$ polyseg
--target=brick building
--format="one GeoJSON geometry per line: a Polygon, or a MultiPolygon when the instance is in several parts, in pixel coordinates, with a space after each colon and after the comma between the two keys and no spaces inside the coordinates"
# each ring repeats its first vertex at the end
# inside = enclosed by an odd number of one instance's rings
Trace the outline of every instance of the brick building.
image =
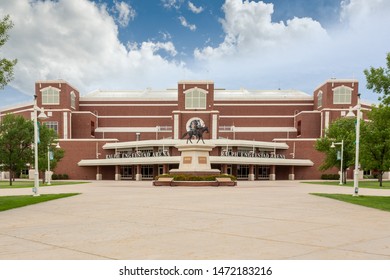
{"type": "MultiPolygon", "coordinates": [[[[147,89],[140,91],[95,91],[81,96],[77,89],[64,80],[48,81],[38,81],[35,85],[38,106],[44,109],[49,118],[44,121],[45,125],[57,131],[61,147],[65,150],[65,156],[54,171],[58,174],[68,174],[71,179],[136,180],[145,180],[178,167],[180,155],[175,146],[185,140],[181,140],[182,135],[187,131],[194,120],[209,127],[209,133],[204,134],[205,140],[217,145],[210,154],[211,167],[245,180],[320,179],[321,173],[318,168],[323,159],[323,155],[314,149],[315,140],[323,136],[325,130],[334,119],[346,116],[349,108],[357,104],[358,92],[358,80],[330,79],[315,89],[313,95],[294,90],[228,90],[215,87],[214,81],[179,81],[176,89],[158,90],[147,89]]],[[[5,109],[0,113],[0,117],[8,113],[19,114],[30,120],[33,114],[33,104],[5,109]]],[[[336,168],[330,172],[337,173],[336,168]]]]}

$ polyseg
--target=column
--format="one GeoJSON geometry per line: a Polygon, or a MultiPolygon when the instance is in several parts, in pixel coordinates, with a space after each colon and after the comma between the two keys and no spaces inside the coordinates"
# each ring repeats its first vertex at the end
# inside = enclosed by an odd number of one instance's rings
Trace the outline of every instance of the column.
{"type": "Polygon", "coordinates": [[[117,165],[115,167],[115,180],[117,181],[121,180],[120,167],[121,166],[117,165]]]}
{"type": "Polygon", "coordinates": [[[137,165],[136,168],[136,181],[142,181],[141,165],[137,165]]]}
{"type": "Polygon", "coordinates": [[[178,114],[174,114],[174,128],[173,126],[174,132],[174,139],[179,139],[179,116],[178,114]]]}
{"type": "Polygon", "coordinates": [[[276,170],[275,165],[271,165],[273,166],[270,166],[270,169],[269,180],[272,181],[276,180],[276,173],[275,175],[276,170]]]}
{"type": "Polygon", "coordinates": [[[221,170],[222,168],[222,173],[225,174],[227,174],[227,165],[225,164],[223,164],[221,170]]]}
{"type": "Polygon", "coordinates": [[[289,176],[289,180],[295,180],[294,166],[291,166],[290,169],[289,176]]]}
{"type": "Polygon", "coordinates": [[[102,180],[102,175],[100,171],[101,171],[100,168],[100,166],[97,166],[96,176],[96,180],[102,180]]]}
{"type": "Polygon", "coordinates": [[[212,139],[217,139],[217,135],[218,121],[218,116],[217,114],[213,114],[212,117],[212,139]]]}
{"type": "Polygon", "coordinates": [[[168,169],[168,164],[163,164],[163,172],[164,174],[168,174],[169,170],[168,169]]]}
{"type": "Polygon", "coordinates": [[[255,176],[254,175],[254,165],[249,165],[249,168],[248,181],[254,181],[255,176]]]}

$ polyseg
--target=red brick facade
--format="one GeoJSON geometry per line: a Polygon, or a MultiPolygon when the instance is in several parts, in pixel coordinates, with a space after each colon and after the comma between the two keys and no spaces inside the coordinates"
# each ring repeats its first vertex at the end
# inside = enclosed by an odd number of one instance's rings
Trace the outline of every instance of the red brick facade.
{"type": "MultiPolygon", "coordinates": [[[[324,157],[314,149],[315,140],[321,136],[332,121],[345,115],[350,107],[356,105],[358,93],[358,80],[339,80],[333,79],[326,82],[314,90],[313,96],[297,91],[276,90],[272,91],[228,90],[215,88],[213,81],[180,81],[176,89],[170,89],[163,91],[97,91],[81,97],[78,90],[65,81],[38,81],[35,85],[38,106],[44,109],[49,116],[45,122],[56,123],[61,147],[65,150],[65,156],[57,166],[55,173],[68,174],[71,179],[135,179],[137,174],[142,173],[144,180],[165,172],[178,164],[172,158],[180,155],[174,146],[188,129],[191,120],[200,119],[210,130],[204,135],[204,139],[211,141],[218,146],[209,154],[216,159],[213,167],[245,179],[252,173],[255,179],[319,179],[321,174],[318,168],[324,157]],[[120,153],[130,154],[139,150],[152,152],[169,151],[170,156],[164,161],[156,163],[146,160],[144,165],[141,160],[129,159],[125,165],[116,163],[107,159],[108,155],[120,153]],[[226,158],[220,157],[224,150],[237,153],[247,151],[272,157],[273,154],[283,155],[284,159],[270,160],[268,164],[264,159],[258,161],[242,158],[239,164],[222,163],[226,158]],[[59,104],[46,104],[42,98],[42,92],[49,88],[53,88],[55,92],[59,92],[59,104]],[[334,92],[341,89],[342,94],[350,93],[350,98],[342,95],[340,101],[334,101],[334,92]],[[107,143],[116,143],[112,147],[107,143]]],[[[19,114],[30,120],[33,105],[3,110],[0,116],[9,113],[19,114]]],[[[326,172],[337,172],[337,169],[326,172]]]]}

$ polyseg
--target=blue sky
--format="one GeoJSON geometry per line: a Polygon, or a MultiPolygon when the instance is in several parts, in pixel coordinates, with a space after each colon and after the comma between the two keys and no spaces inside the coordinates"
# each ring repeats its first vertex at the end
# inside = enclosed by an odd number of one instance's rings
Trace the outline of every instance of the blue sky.
{"type": "Polygon", "coordinates": [[[17,58],[18,63],[15,69],[15,79],[0,94],[0,107],[32,100],[35,80],[64,79],[79,89],[82,95],[96,89],[143,89],[148,87],[162,89],[175,86],[179,80],[188,79],[214,80],[217,87],[232,89],[244,88],[253,89],[298,89],[311,94],[319,84],[330,78],[354,78],[359,80],[363,99],[375,102],[378,96],[366,89],[363,69],[384,66],[386,54],[390,51],[390,38],[388,28],[390,24],[390,0],[285,0],[263,1],[225,0],[71,0],[19,0],[9,1],[1,0],[0,5],[0,17],[9,14],[15,25],[10,34],[10,39],[0,52],[0,57],[17,58]]]}

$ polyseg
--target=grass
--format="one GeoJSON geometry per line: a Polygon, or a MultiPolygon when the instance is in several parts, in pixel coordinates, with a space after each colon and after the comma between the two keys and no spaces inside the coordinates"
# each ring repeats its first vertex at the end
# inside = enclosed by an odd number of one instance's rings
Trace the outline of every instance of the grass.
{"type": "Polygon", "coordinates": [[[310,194],[333,199],[334,199],[354,204],[368,207],[382,210],[386,211],[390,211],[390,196],[353,196],[349,194],[332,194],[316,193],[312,193],[310,194]]]}
{"type": "MultiPolygon", "coordinates": [[[[369,180],[371,181],[359,181],[359,188],[363,188],[380,189],[390,189],[390,181],[383,181],[383,186],[381,187],[379,186],[379,182],[377,181],[373,181],[369,180]]],[[[353,181],[347,181],[347,184],[345,185],[339,185],[339,181],[313,181],[311,182],[302,182],[305,183],[314,184],[327,185],[342,186],[353,187],[353,181]]]]}
{"type": "Polygon", "coordinates": [[[48,201],[57,199],[62,198],[78,195],[80,193],[67,193],[65,194],[43,194],[39,196],[26,195],[20,196],[0,196],[0,211],[5,211],[11,209],[17,208],[48,201]]]}
{"type": "MultiPolygon", "coordinates": [[[[16,181],[12,182],[12,186],[9,185],[9,180],[2,180],[4,181],[0,181],[0,189],[19,188],[30,188],[34,187],[34,181],[26,180],[20,181],[16,181]]],[[[39,186],[42,187],[54,186],[63,185],[68,185],[77,184],[88,183],[86,182],[64,181],[53,181],[52,180],[51,185],[43,184],[40,181],[39,186]]]]}

